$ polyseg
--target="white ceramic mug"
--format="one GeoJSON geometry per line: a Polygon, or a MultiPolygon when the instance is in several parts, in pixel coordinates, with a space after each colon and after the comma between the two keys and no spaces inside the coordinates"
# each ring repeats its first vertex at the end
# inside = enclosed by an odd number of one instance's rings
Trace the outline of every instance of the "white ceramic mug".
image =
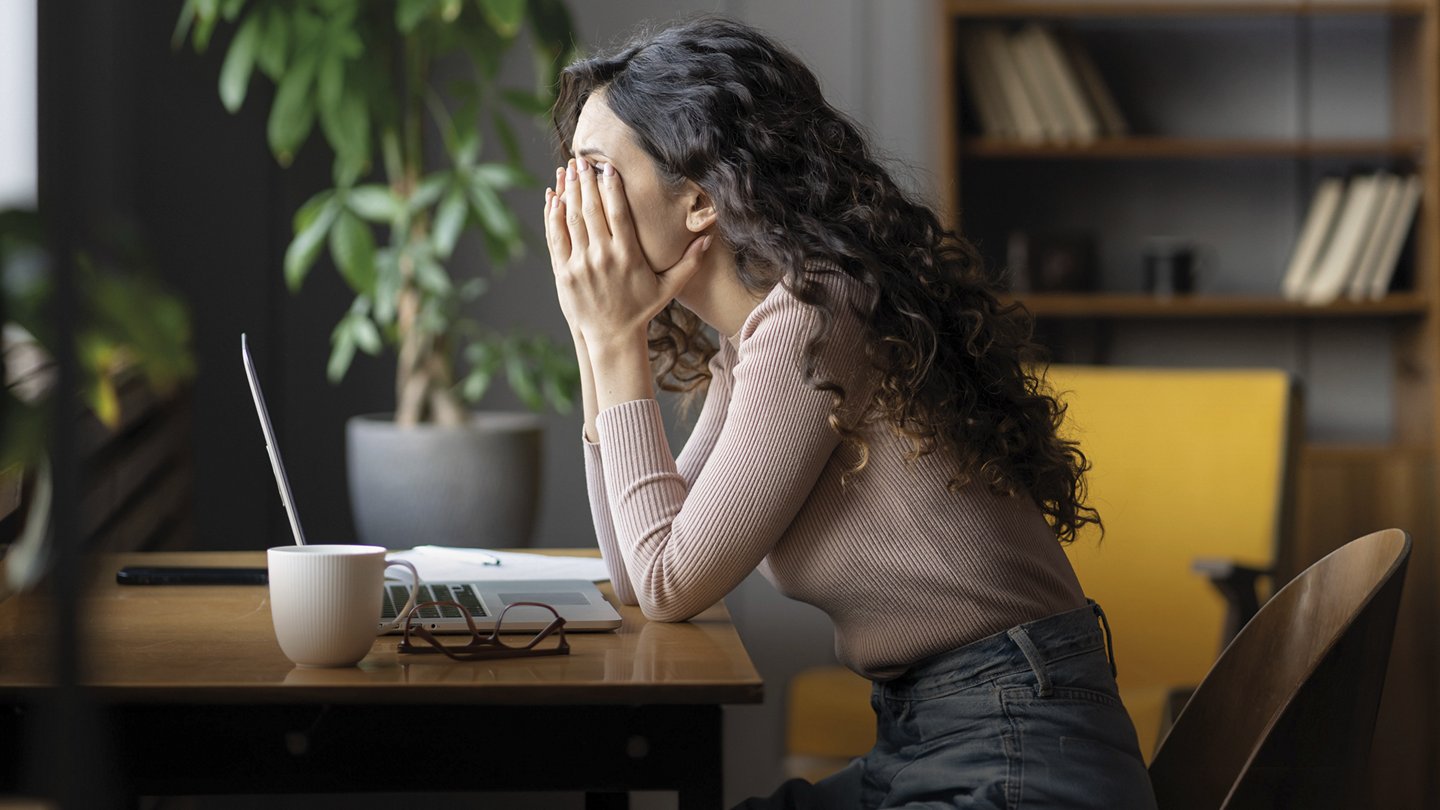
{"type": "Polygon", "coordinates": [[[356,664],[368,654],[379,631],[397,626],[415,604],[420,580],[416,568],[407,561],[386,559],[387,548],[367,545],[293,545],[268,549],[269,592],[273,624],[280,647],[289,660],[302,667],[342,667],[356,664]],[[408,567],[414,578],[409,600],[391,623],[380,622],[385,569],[395,565],[408,567]]]}

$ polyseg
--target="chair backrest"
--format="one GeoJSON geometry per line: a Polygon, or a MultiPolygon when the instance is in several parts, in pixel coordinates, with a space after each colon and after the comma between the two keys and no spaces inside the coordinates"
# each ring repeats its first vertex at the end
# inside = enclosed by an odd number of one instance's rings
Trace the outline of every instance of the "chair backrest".
{"type": "Polygon", "coordinates": [[[1390,651],[1398,604],[1411,544],[1407,533],[1392,528],[1351,541],[1308,568],[1271,598],[1228,646],[1176,720],[1149,768],[1161,810],[1212,810],[1245,807],[1357,807],[1390,651]]]}
{"type": "Polygon", "coordinates": [[[1217,557],[1263,568],[1272,566],[1287,522],[1295,406],[1293,381],[1285,371],[1265,369],[1174,369],[1054,365],[1046,375],[1052,389],[1068,407],[1064,435],[1077,440],[1093,466],[1087,478],[1089,500],[1105,522],[1103,541],[1089,531],[1066,549],[1086,594],[1101,603],[1114,630],[1119,684],[1123,690],[1165,685],[1193,686],[1205,675],[1219,652],[1226,604],[1204,577],[1191,571],[1197,557],[1217,557]]]}

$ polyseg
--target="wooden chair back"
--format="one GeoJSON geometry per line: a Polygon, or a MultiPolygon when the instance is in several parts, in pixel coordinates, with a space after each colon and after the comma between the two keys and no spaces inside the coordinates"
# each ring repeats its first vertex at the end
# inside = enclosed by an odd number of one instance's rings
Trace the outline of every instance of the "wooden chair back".
{"type": "Polygon", "coordinates": [[[1398,603],[1412,541],[1405,532],[1392,528],[1351,541],[1308,568],[1276,594],[1228,646],[1176,720],[1151,763],[1150,772],[1161,810],[1275,807],[1357,807],[1390,651],[1398,603]]]}

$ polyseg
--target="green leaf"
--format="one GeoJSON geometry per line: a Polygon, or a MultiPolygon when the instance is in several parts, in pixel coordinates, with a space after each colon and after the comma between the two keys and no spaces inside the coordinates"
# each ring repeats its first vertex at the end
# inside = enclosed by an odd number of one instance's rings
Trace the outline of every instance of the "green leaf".
{"type": "Polygon", "coordinates": [[[498,190],[505,190],[518,186],[533,186],[538,184],[535,178],[525,171],[521,166],[501,163],[486,163],[476,167],[472,174],[472,180],[477,183],[481,183],[498,190]]]}
{"type": "Polygon", "coordinates": [[[346,197],[345,204],[349,209],[368,221],[379,223],[389,223],[404,214],[404,207],[389,187],[378,184],[368,184],[352,188],[346,197]]]}
{"type": "Polygon", "coordinates": [[[478,298],[488,291],[489,287],[489,283],[488,279],[481,277],[477,277],[467,280],[459,289],[459,294],[462,300],[467,301],[472,301],[478,298]]]}
{"type": "Polygon", "coordinates": [[[290,26],[288,17],[280,7],[270,6],[265,9],[265,21],[256,56],[256,62],[261,71],[273,80],[277,80],[284,73],[288,60],[290,26]]]}
{"type": "Polygon", "coordinates": [[[523,158],[519,141],[514,130],[501,111],[497,110],[492,113],[492,122],[495,130],[504,148],[506,157],[511,163],[520,164],[523,158]]]}
{"type": "Polygon", "coordinates": [[[371,153],[368,113],[363,95],[356,90],[347,88],[340,104],[335,109],[322,107],[321,122],[327,139],[336,153],[335,181],[338,186],[346,186],[354,183],[369,164],[371,153]]]}
{"type": "Polygon", "coordinates": [[[529,0],[526,7],[526,14],[530,21],[535,39],[538,45],[560,56],[565,55],[575,50],[575,42],[574,29],[566,3],[561,0],[529,0]]]}
{"type": "Polygon", "coordinates": [[[501,97],[515,109],[535,115],[545,115],[549,113],[551,106],[551,102],[548,98],[540,96],[530,92],[513,88],[506,88],[501,91],[501,97]]]}
{"type": "Polygon", "coordinates": [[[487,20],[493,29],[503,37],[507,39],[513,38],[517,34],[525,16],[526,0],[480,0],[487,20]]]}
{"type": "Polygon", "coordinates": [[[419,23],[439,5],[439,0],[400,0],[396,9],[396,26],[402,34],[412,34],[419,23]]]}
{"type": "Polygon", "coordinates": [[[467,210],[465,195],[459,186],[454,186],[437,210],[433,225],[432,238],[438,256],[443,259],[450,257],[466,220],[467,210]]]}
{"type": "Polygon", "coordinates": [[[538,410],[543,406],[543,398],[519,346],[509,341],[505,351],[504,363],[507,381],[520,399],[531,409],[538,410]]]}
{"type": "MultiPolygon", "coordinates": [[[[197,10],[197,0],[186,0],[177,19],[176,26],[172,33],[171,42],[172,49],[177,49],[182,45],[193,26],[197,10]]],[[[200,49],[197,41],[196,46],[197,53],[200,49]]]]}
{"type": "Polygon", "coordinates": [[[332,352],[327,365],[327,379],[333,384],[339,383],[344,377],[353,360],[356,349],[356,342],[350,324],[350,319],[348,314],[337,326],[332,333],[332,352]]]}
{"type": "Polygon", "coordinates": [[[377,251],[375,260],[377,275],[374,308],[374,319],[382,326],[389,326],[395,322],[398,298],[402,284],[402,280],[397,251],[390,247],[377,251]]]}
{"type": "Polygon", "coordinates": [[[519,223],[512,211],[504,205],[495,191],[487,185],[476,183],[469,187],[470,197],[473,207],[489,238],[487,243],[492,259],[498,263],[506,259],[515,259],[524,254],[524,244],[521,236],[519,223]]]}
{"type": "Polygon", "coordinates": [[[350,210],[341,210],[330,232],[330,250],[340,271],[354,292],[364,295],[373,295],[376,283],[375,253],[376,248],[371,228],[350,210]]]}
{"type": "MultiPolygon", "coordinates": [[[[292,292],[298,291],[306,275],[318,256],[326,238],[341,209],[337,201],[332,196],[314,217],[299,230],[287,249],[284,264],[284,270],[287,283],[292,292]]],[[[302,219],[297,213],[297,225],[302,219]]]]}
{"type": "Polygon", "coordinates": [[[493,378],[493,371],[477,369],[469,373],[464,380],[462,388],[462,395],[465,400],[473,403],[479,401],[487,391],[493,378]]]}
{"type": "Polygon", "coordinates": [[[246,0],[224,0],[221,9],[221,14],[225,20],[233,22],[241,11],[246,0]]]}
{"type": "Polygon", "coordinates": [[[471,402],[475,402],[482,398],[488,389],[499,366],[500,358],[497,346],[492,340],[476,340],[466,347],[465,356],[471,368],[462,385],[462,397],[471,402]]]}
{"type": "Polygon", "coordinates": [[[414,264],[417,284],[420,288],[433,296],[442,297],[448,296],[453,288],[449,277],[444,268],[438,261],[428,258],[417,258],[414,264]]]}
{"type": "Polygon", "coordinates": [[[530,21],[533,41],[537,96],[548,100],[553,99],[556,89],[558,69],[572,62],[577,52],[573,25],[566,4],[561,0],[531,0],[527,5],[527,15],[530,21]]]}
{"type": "Polygon", "coordinates": [[[293,218],[292,227],[293,233],[297,234],[307,229],[336,193],[332,190],[328,190],[317,193],[304,203],[297,211],[293,218]]]}
{"type": "Polygon", "coordinates": [[[293,159],[294,153],[301,146],[313,127],[316,111],[312,91],[316,66],[316,57],[312,54],[303,54],[281,80],[268,121],[267,134],[272,151],[283,166],[288,166],[293,159]]]}
{"type": "Polygon", "coordinates": [[[234,38],[221,68],[219,79],[219,93],[223,104],[229,112],[235,113],[242,107],[247,91],[261,37],[261,16],[252,12],[241,25],[234,38]]]}
{"type": "Polygon", "coordinates": [[[353,339],[360,350],[372,356],[379,354],[383,347],[380,332],[367,315],[352,315],[349,319],[351,323],[351,331],[353,339]]]}
{"type": "Polygon", "coordinates": [[[452,175],[447,172],[437,172],[422,180],[415,191],[407,202],[407,207],[411,214],[435,204],[450,185],[453,179],[452,175]]]}
{"type": "Polygon", "coordinates": [[[345,59],[340,50],[332,45],[326,49],[324,56],[319,61],[317,88],[318,94],[317,98],[322,114],[327,110],[334,112],[340,105],[345,83],[345,59]]]}
{"type": "Polygon", "coordinates": [[[202,52],[207,49],[214,30],[219,20],[219,13],[218,0],[196,0],[195,6],[197,23],[193,32],[193,40],[198,50],[202,52]]]}

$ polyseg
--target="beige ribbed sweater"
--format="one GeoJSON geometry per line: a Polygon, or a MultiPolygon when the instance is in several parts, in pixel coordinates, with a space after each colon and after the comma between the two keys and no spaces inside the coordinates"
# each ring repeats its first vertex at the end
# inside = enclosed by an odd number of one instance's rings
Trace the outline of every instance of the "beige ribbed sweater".
{"type": "MultiPolygon", "coordinates": [[[[657,402],[648,398],[614,405],[597,415],[598,443],[584,442],[589,497],[600,547],[619,598],[661,621],[683,621],[720,600],[757,568],[785,595],[819,607],[835,622],[837,659],[863,676],[881,680],[897,676],[916,662],[1021,623],[1084,605],[1081,589],[1054,534],[1030,498],[1000,499],[974,484],[952,493],[945,489],[951,470],[940,452],[907,463],[908,440],[878,423],[867,426],[870,456],[866,470],[841,483],[855,456],[827,424],[832,398],[803,381],[801,355],[815,313],[778,284],[747,318],[738,335],[738,348],[725,340],[710,366],[714,376],[698,421],[678,460],[671,455],[657,402]]],[[[864,360],[860,322],[838,305],[837,331],[820,358],[819,375],[842,383],[853,403],[869,396],[875,381],[864,360]]],[[[857,283],[833,273],[822,278],[831,295],[854,294],[857,283]]]]}

